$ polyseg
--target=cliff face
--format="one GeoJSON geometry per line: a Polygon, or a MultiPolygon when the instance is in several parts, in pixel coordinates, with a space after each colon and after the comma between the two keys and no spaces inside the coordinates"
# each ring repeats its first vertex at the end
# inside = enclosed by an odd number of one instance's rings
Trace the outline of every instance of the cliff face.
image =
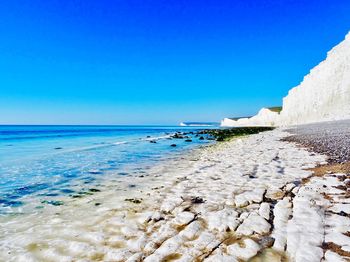
{"type": "Polygon", "coordinates": [[[228,118],[226,118],[221,122],[221,126],[241,127],[242,126],[273,126],[278,125],[279,117],[279,113],[275,112],[272,111],[266,108],[262,108],[257,115],[250,118],[241,118],[237,120],[233,120],[228,118]]]}
{"type": "Polygon", "coordinates": [[[300,85],[290,90],[288,94],[283,100],[283,109],[281,113],[280,125],[294,125],[315,122],[344,119],[350,118],[350,32],[344,40],[327,53],[327,58],[314,68],[304,78],[300,85]]]}
{"type": "Polygon", "coordinates": [[[305,76],[302,82],[297,86],[291,89],[286,97],[283,98],[283,108],[280,114],[268,110],[263,108],[255,117],[233,120],[225,118],[221,124],[224,126],[284,126],[326,121],[346,119],[350,119],[350,34],[349,32],[344,40],[327,53],[327,58],[311,70],[309,74],[305,76]]]}

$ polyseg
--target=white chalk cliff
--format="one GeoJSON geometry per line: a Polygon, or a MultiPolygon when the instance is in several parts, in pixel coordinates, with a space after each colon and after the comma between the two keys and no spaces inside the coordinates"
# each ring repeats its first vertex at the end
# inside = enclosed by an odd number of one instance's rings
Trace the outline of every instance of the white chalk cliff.
{"type": "Polygon", "coordinates": [[[283,109],[280,114],[273,112],[263,108],[257,115],[248,119],[231,120],[226,118],[221,122],[222,126],[256,126],[264,125],[268,126],[273,125],[279,126],[294,125],[334,120],[346,119],[350,119],[350,33],[348,33],[344,40],[327,53],[327,58],[311,70],[309,74],[305,76],[302,82],[297,86],[291,89],[286,97],[283,98],[283,109]]]}
{"type": "Polygon", "coordinates": [[[221,121],[221,126],[233,126],[231,127],[238,126],[273,126],[278,125],[279,117],[280,117],[279,113],[275,112],[272,111],[266,108],[262,108],[257,115],[250,118],[241,118],[237,120],[235,120],[228,118],[223,118],[225,119],[221,121]]]}
{"type": "Polygon", "coordinates": [[[350,118],[350,34],[349,32],[344,40],[327,53],[327,58],[311,70],[309,74],[305,76],[301,84],[290,90],[288,94],[283,100],[283,109],[281,113],[281,125],[292,125],[331,120],[345,119],[350,118]]]}

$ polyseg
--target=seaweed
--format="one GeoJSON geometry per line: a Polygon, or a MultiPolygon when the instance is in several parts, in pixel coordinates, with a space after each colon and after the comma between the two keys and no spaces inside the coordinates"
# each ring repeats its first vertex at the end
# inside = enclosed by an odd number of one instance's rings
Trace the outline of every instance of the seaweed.
{"type": "Polygon", "coordinates": [[[229,140],[229,139],[234,137],[255,134],[266,131],[269,131],[274,129],[274,127],[269,127],[259,126],[257,127],[237,127],[233,128],[217,129],[208,129],[200,131],[199,134],[204,134],[212,136],[217,140],[215,141],[224,141],[229,140]]]}

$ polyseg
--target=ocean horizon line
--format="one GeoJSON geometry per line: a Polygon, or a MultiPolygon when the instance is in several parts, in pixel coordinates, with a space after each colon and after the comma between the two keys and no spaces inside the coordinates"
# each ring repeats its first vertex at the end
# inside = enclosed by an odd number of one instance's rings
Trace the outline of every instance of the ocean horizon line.
{"type": "Polygon", "coordinates": [[[181,125],[182,122],[178,124],[0,124],[0,127],[56,127],[107,127],[178,127],[182,128],[195,127],[220,127],[220,125],[200,125],[202,124],[194,125],[196,124],[190,125],[181,125]]]}

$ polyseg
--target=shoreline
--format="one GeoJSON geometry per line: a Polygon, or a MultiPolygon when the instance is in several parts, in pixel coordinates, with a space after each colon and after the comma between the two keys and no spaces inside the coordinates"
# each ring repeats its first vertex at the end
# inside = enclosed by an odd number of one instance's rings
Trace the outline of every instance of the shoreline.
{"type": "MultiPolygon", "coordinates": [[[[338,238],[331,235],[329,241],[324,241],[326,236],[325,227],[334,220],[338,221],[343,218],[345,225],[349,219],[334,212],[328,222],[325,210],[341,207],[340,199],[331,194],[341,194],[335,189],[338,175],[327,175],[323,177],[312,177],[312,172],[306,169],[325,163],[325,157],[302,149],[290,143],[279,141],[289,134],[279,129],[258,134],[236,138],[229,141],[207,146],[185,156],[153,169],[153,177],[135,177],[143,187],[130,188],[126,195],[117,197],[113,190],[82,198],[76,201],[75,207],[60,207],[60,214],[54,211],[41,223],[33,217],[31,221],[20,225],[17,229],[13,223],[9,224],[16,233],[1,241],[3,246],[0,255],[10,261],[72,261],[88,260],[93,261],[230,261],[253,259],[250,261],[315,261],[324,257],[330,261],[340,255],[333,249],[340,246],[338,238]],[[336,203],[332,205],[328,202],[331,196],[336,203]],[[99,199],[103,200],[101,205],[95,205],[99,199]],[[304,185],[301,179],[310,178],[304,185]]],[[[336,232],[340,230],[335,224],[332,229],[336,232]]]]}
{"type": "MultiPolygon", "coordinates": [[[[38,162],[46,159],[33,159],[35,166],[32,170],[40,173],[42,181],[37,178],[33,185],[29,182],[17,186],[4,191],[5,197],[0,200],[0,218],[8,216],[32,213],[37,212],[51,206],[60,206],[72,202],[72,200],[95,194],[102,191],[106,185],[115,185],[118,189],[118,184],[122,183],[124,187],[120,188],[120,192],[127,188],[129,190],[137,185],[130,183],[128,186],[128,180],[137,179],[138,176],[143,177],[157,172],[150,170],[152,166],[162,166],[171,161],[175,161],[185,155],[191,154],[197,149],[214,143],[214,141],[222,141],[233,137],[246,135],[261,132],[272,128],[254,127],[250,128],[224,129],[208,129],[183,131],[179,130],[159,136],[148,136],[136,138],[122,142],[102,143],[95,143],[91,146],[80,147],[77,149],[66,149],[61,146],[54,148],[54,152],[50,152],[49,160],[58,166],[54,168],[59,169],[59,166],[74,166],[71,170],[63,169],[59,170],[62,174],[48,171],[49,166],[45,168],[45,164],[38,162]],[[63,156],[69,161],[69,154],[71,153],[93,149],[100,149],[102,148],[107,149],[107,155],[111,155],[110,158],[95,154],[100,160],[90,159],[88,163],[80,162],[75,165],[71,163],[61,164],[59,159],[63,156]],[[113,146],[124,145],[124,149],[118,149],[122,152],[127,152],[126,147],[134,147],[135,143],[139,143],[138,148],[141,152],[134,149],[130,150],[128,154],[124,154],[125,158],[130,159],[128,163],[113,153],[113,146]],[[58,185],[46,183],[52,173],[57,178],[58,185]],[[79,168],[92,162],[96,164],[90,168],[81,169],[79,168]],[[66,184],[59,184],[60,180],[64,180],[66,175],[72,178],[66,179],[66,184]],[[37,183],[41,188],[42,192],[36,192],[35,189],[37,183]],[[132,155],[135,154],[136,164],[130,160],[132,155]],[[138,158],[138,153],[141,159],[143,154],[147,156],[141,162],[138,158]],[[103,164],[99,166],[99,160],[103,164]],[[38,164],[40,169],[36,170],[38,164]],[[31,194],[26,192],[31,190],[31,194]],[[80,171],[80,175],[76,175],[80,171]]],[[[18,165],[18,159],[12,159],[14,166],[18,165]]],[[[32,172],[31,166],[27,171],[24,164],[24,174],[28,171],[32,172]]],[[[9,172],[8,177],[12,176],[11,167],[7,171],[9,172]]],[[[5,167],[3,173],[6,173],[6,166],[5,167]]]]}

